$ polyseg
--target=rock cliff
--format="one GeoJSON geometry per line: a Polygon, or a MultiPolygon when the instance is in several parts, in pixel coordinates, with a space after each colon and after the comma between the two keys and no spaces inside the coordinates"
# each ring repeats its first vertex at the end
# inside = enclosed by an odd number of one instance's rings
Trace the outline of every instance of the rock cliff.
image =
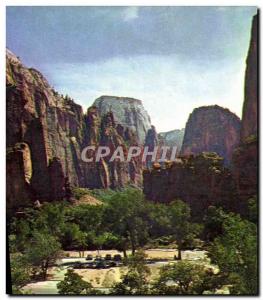
{"type": "Polygon", "coordinates": [[[157,164],[150,170],[144,170],[143,174],[144,186],[144,191],[146,198],[156,202],[162,202],[167,203],[176,199],[181,199],[189,204],[195,217],[201,217],[209,205],[220,205],[228,209],[234,209],[236,205],[234,182],[230,171],[223,166],[223,158],[214,153],[208,153],[204,152],[199,155],[179,158],[174,162],[166,162],[164,168],[157,164]]]}
{"type": "Polygon", "coordinates": [[[140,144],[143,146],[147,132],[151,127],[151,121],[149,116],[147,112],[144,108],[141,100],[126,97],[106,96],[102,96],[95,100],[93,105],[97,107],[98,111],[101,116],[111,111],[114,115],[116,122],[120,124],[125,128],[128,128],[136,132],[139,139],[140,144]]]}
{"type": "MultiPolygon", "coordinates": [[[[129,126],[125,127],[115,120],[112,111],[104,114],[95,107],[91,107],[85,115],[82,108],[67,96],[59,95],[55,90],[51,88],[47,81],[40,72],[34,69],[25,67],[21,62],[11,51],[7,50],[6,54],[7,138],[7,199],[10,206],[18,206],[37,200],[44,201],[65,199],[68,195],[67,190],[70,185],[91,188],[110,187],[115,188],[127,183],[133,183],[139,185],[141,181],[141,167],[135,159],[128,163],[112,163],[106,160],[96,163],[85,163],[81,158],[82,149],[89,145],[107,145],[114,149],[118,146],[138,145],[139,141],[137,134],[129,126]]],[[[136,118],[136,106],[131,103],[131,112],[134,121],[136,118]]],[[[133,126],[139,127],[140,121],[133,126]]],[[[141,103],[137,104],[142,107],[141,103]]]]}
{"type": "Polygon", "coordinates": [[[110,154],[99,162],[91,163],[86,163],[85,168],[86,187],[93,188],[113,188],[122,187],[129,183],[130,184],[141,185],[142,177],[142,166],[138,158],[132,158],[130,162],[123,162],[119,159],[114,159],[112,162],[110,159],[117,147],[121,147],[125,157],[127,157],[128,147],[131,146],[135,146],[139,145],[138,138],[135,132],[128,128],[125,129],[122,125],[116,123],[114,116],[112,112],[108,112],[101,117],[96,106],[91,106],[88,110],[87,116],[85,117],[88,130],[87,139],[87,145],[94,145],[96,149],[100,146],[106,146],[110,148],[110,154]]]}
{"type": "Polygon", "coordinates": [[[186,125],[184,137],[181,152],[182,155],[198,154],[202,152],[215,152],[224,158],[225,164],[229,164],[231,160],[233,151],[239,143],[240,139],[240,119],[234,114],[228,110],[217,105],[212,106],[207,106],[196,108],[190,115],[186,125]]]}
{"type": "Polygon", "coordinates": [[[253,19],[251,33],[251,39],[246,62],[245,85],[245,89],[243,109],[242,117],[241,134],[241,140],[244,141],[252,135],[257,135],[258,113],[258,89],[259,91],[258,82],[258,64],[257,60],[258,54],[258,16],[256,15],[253,19]]]}
{"type": "Polygon", "coordinates": [[[250,44],[246,62],[245,85],[245,89],[241,130],[241,142],[239,146],[235,151],[233,155],[233,171],[238,191],[239,198],[241,202],[242,211],[247,211],[247,200],[251,197],[257,195],[258,191],[258,134],[257,130],[258,118],[258,105],[259,101],[258,94],[258,67],[257,63],[258,47],[258,14],[253,18],[250,44]]]}
{"type": "MultiPolygon", "coordinates": [[[[64,175],[68,177],[71,183],[75,185],[84,185],[84,179],[82,174],[78,172],[81,168],[81,161],[79,160],[81,147],[84,140],[85,126],[82,109],[81,107],[68,98],[64,98],[52,89],[41,73],[34,69],[26,68],[16,56],[7,50],[6,59],[6,85],[7,107],[7,148],[13,153],[12,149],[21,143],[25,143],[29,153],[28,158],[32,166],[32,176],[29,183],[33,197],[43,200],[49,199],[52,193],[50,189],[50,172],[49,167],[54,157],[61,159],[58,163],[61,167],[64,175]]],[[[8,183],[8,185],[12,185],[12,177],[8,183]]],[[[22,164],[18,168],[22,168],[22,164]]]]}
{"type": "Polygon", "coordinates": [[[167,146],[171,147],[176,146],[177,148],[177,153],[181,153],[180,152],[182,145],[185,131],[184,127],[183,129],[177,129],[170,131],[166,132],[162,132],[158,134],[159,144],[164,145],[162,146],[167,146]]]}
{"type": "MultiPolygon", "coordinates": [[[[151,126],[151,127],[147,132],[145,139],[145,141],[144,146],[148,148],[148,150],[150,153],[154,153],[155,149],[158,145],[158,135],[156,130],[154,126],[151,126]]],[[[152,166],[153,162],[157,161],[160,157],[160,151],[157,151],[160,149],[157,149],[156,156],[154,160],[151,155],[147,156],[145,161],[146,167],[150,167],[149,168],[152,166]]]]}
{"type": "Polygon", "coordinates": [[[180,158],[175,162],[168,162],[162,167],[156,163],[151,170],[145,170],[143,174],[144,190],[147,199],[160,202],[169,202],[179,197],[190,204],[196,217],[200,216],[210,204],[219,205],[231,210],[236,211],[244,215],[248,214],[248,199],[258,195],[258,164],[257,111],[258,107],[257,66],[257,24],[258,16],[254,16],[253,20],[251,40],[247,60],[247,65],[245,77],[245,93],[242,122],[231,112],[218,106],[202,107],[194,110],[190,116],[186,126],[184,139],[180,158]],[[224,167],[223,158],[229,163],[229,168],[224,167]],[[214,151],[214,153],[206,153],[201,151],[214,151]]]}

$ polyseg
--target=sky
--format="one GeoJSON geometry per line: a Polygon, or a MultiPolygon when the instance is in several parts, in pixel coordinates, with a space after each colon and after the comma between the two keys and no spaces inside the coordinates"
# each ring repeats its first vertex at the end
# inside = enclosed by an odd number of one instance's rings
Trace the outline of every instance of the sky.
{"type": "Polygon", "coordinates": [[[141,100],[158,132],[184,128],[190,113],[198,106],[216,104],[228,108],[240,117],[243,103],[245,63],[249,44],[252,17],[256,12],[256,7],[86,7],[22,7],[11,7],[7,8],[7,47],[19,57],[26,66],[36,68],[45,75],[51,85],[60,93],[67,94],[86,110],[100,95],[124,96],[136,98],[141,100]]]}

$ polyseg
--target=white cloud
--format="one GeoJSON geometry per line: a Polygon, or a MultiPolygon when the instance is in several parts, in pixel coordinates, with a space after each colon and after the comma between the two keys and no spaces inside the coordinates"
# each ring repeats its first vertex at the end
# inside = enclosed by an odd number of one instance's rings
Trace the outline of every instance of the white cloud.
{"type": "Polygon", "coordinates": [[[166,131],[184,127],[189,115],[195,107],[217,104],[221,106],[226,107],[240,116],[243,102],[243,90],[245,63],[242,61],[213,63],[208,66],[202,65],[195,65],[181,61],[175,56],[137,56],[130,58],[116,58],[106,61],[98,63],[51,65],[46,66],[43,71],[58,91],[65,94],[66,93],[75,99],[76,102],[81,104],[86,108],[91,105],[96,98],[102,95],[111,95],[133,97],[142,100],[145,107],[158,131],[166,131]]]}
{"type": "Polygon", "coordinates": [[[139,17],[138,16],[139,8],[135,6],[132,6],[124,8],[124,9],[122,14],[123,20],[127,22],[135,19],[139,17]]]}

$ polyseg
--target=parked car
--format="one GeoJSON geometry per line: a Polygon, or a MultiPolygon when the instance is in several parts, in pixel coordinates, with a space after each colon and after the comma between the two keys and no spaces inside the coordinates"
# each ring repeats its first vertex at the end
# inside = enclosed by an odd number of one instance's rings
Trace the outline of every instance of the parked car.
{"type": "Polygon", "coordinates": [[[115,256],[114,254],[113,260],[116,261],[122,261],[122,258],[120,254],[116,254],[115,256]]]}
{"type": "Polygon", "coordinates": [[[105,256],[105,260],[109,261],[109,260],[113,259],[112,258],[111,254],[106,254],[105,256]]]}
{"type": "Polygon", "coordinates": [[[93,256],[90,254],[88,254],[86,258],[86,260],[90,260],[88,261],[93,260],[93,256]]]}
{"type": "Polygon", "coordinates": [[[102,269],[107,268],[107,266],[105,262],[101,260],[100,262],[99,260],[95,262],[94,268],[99,269],[104,268],[102,269]]]}
{"type": "Polygon", "coordinates": [[[109,267],[116,267],[117,265],[117,263],[113,261],[110,261],[107,263],[109,267]]]}
{"type": "Polygon", "coordinates": [[[95,257],[94,262],[103,262],[104,261],[102,257],[100,256],[96,256],[96,259],[95,257]]]}
{"type": "Polygon", "coordinates": [[[77,262],[73,265],[73,269],[83,269],[83,264],[79,262],[77,262]]]}
{"type": "Polygon", "coordinates": [[[94,263],[93,262],[90,262],[83,264],[84,268],[94,268],[94,263]]]}

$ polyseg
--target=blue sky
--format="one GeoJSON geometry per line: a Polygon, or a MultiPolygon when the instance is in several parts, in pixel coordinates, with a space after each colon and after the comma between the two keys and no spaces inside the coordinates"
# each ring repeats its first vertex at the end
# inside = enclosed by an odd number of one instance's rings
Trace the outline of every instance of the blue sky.
{"type": "Polygon", "coordinates": [[[165,131],[184,127],[188,117],[194,108],[203,105],[217,104],[228,108],[241,117],[243,98],[245,62],[249,43],[252,16],[256,13],[256,7],[7,7],[7,47],[22,59],[25,64],[39,69],[47,78],[51,85],[60,92],[71,96],[86,109],[98,97],[102,95],[126,96],[141,99],[158,131],[165,131]]]}

